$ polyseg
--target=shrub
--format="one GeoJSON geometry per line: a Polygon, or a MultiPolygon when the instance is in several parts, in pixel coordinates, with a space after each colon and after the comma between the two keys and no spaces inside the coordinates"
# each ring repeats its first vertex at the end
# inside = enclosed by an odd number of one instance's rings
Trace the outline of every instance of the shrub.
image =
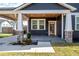
{"type": "Polygon", "coordinates": [[[31,39],[31,33],[29,33],[31,32],[27,33],[27,39],[31,39]]]}
{"type": "Polygon", "coordinates": [[[29,33],[31,32],[27,33],[27,40],[26,38],[27,45],[31,44],[32,42],[31,37],[31,33],[29,33]]]}

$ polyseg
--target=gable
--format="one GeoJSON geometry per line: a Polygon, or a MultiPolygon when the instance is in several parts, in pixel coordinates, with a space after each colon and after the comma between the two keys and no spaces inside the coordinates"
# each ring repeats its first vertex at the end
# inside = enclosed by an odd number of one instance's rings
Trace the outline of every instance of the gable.
{"type": "Polygon", "coordinates": [[[73,12],[79,12],[79,3],[66,3],[68,4],[76,8],[78,9],[73,12]]]}
{"type": "Polygon", "coordinates": [[[23,8],[20,10],[66,10],[64,9],[68,10],[68,8],[62,6],[56,3],[34,3],[30,4],[30,5],[23,8]]]}

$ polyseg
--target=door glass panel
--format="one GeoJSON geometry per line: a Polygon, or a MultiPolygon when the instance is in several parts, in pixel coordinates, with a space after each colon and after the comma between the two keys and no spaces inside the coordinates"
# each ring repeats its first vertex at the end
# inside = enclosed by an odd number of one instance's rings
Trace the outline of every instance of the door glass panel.
{"type": "Polygon", "coordinates": [[[54,33],[54,24],[50,24],[50,32],[53,33],[54,33]]]}

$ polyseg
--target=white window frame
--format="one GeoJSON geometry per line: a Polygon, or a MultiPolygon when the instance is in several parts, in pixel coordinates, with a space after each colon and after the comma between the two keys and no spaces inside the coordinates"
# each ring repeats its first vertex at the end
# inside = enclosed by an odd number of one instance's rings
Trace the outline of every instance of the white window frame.
{"type": "Polygon", "coordinates": [[[31,19],[31,30],[46,30],[46,19],[35,19],[31,19]],[[39,22],[40,20],[44,20],[44,29],[40,29],[39,26],[39,22]],[[37,29],[33,29],[32,25],[33,26],[32,24],[33,20],[36,20],[37,22],[37,29]]]}
{"type": "Polygon", "coordinates": [[[75,15],[75,30],[78,31],[79,31],[79,29],[77,29],[77,25],[78,23],[79,24],[78,22],[77,24],[77,16],[78,18],[79,16],[79,15],[75,15]]]}

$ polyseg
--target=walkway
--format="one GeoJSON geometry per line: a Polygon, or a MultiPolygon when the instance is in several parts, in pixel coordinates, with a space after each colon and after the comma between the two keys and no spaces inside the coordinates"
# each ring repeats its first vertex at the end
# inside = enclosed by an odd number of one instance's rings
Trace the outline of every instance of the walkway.
{"type": "Polygon", "coordinates": [[[0,45],[0,52],[29,52],[40,53],[38,52],[47,53],[55,53],[55,52],[52,46],[51,46],[50,42],[38,42],[38,45],[28,45],[24,46],[18,45],[0,45]]]}
{"type": "Polygon", "coordinates": [[[65,42],[65,41],[58,37],[42,36],[32,36],[32,40],[35,41],[33,40],[38,40],[38,44],[36,45],[25,45],[27,46],[19,45],[12,45],[8,43],[15,42],[17,41],[17,36],[11,36],[13,37],[1,38],[0,39],[0,52],[4,52],[2,51],[7,52],[5,51],[10,52],[42,52],[55,53],[55,52],[52,46],[51,47],[51,43],[61,43],[65,42]]]}
{"type": "MultiPolygon", "coordinates": [[[[13,42],[14,42],[18,39],[15,39],[18,37],[15,36],[11,36],[13,37],[3,38],[1,39],[0,37],[0,52],[36,52],[34,53],[38,52],[36,53],[40,52],[44,53],[43,52],[47,53],[45,52],[50,53],[55,53],[55,52],[49,41],[45,42],[40,42],[39,40],[37,45],[25,45],[27,46],[19,45],[12,45],[8,43],[13,42]]],[[[45,38],[44,37],[44,39],[45,39],[45,38]]]]}

